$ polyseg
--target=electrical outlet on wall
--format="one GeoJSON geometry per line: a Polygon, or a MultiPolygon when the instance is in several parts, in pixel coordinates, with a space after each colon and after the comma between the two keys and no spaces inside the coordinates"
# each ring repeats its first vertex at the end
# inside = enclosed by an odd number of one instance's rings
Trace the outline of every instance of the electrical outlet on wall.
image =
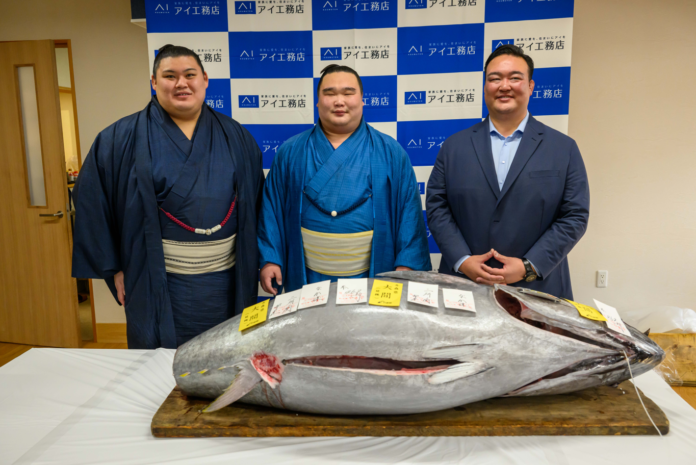
{"type": "Polygon", "coordinates": [[[601,288],[606,288],[608,285],[608,271],[606,270],[599,270],[598,272],[597,270],[596,283],[596,287],[601,288]]]}

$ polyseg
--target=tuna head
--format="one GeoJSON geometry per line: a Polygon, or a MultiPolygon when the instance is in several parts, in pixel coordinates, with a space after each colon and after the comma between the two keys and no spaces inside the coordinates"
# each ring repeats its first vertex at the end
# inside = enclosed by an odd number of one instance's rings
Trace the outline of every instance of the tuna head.
{"type": "Polygon", "coordinates": [[[336,284],[331,285],[328,303],[267,321],[243,332],[238,331],[240,316],[234,317],[181,346],[174,359],[174,376],[179,387],[188,395],[216,399],[205,411],[214,411],[236,401],[314,413],[337,414],[407,414],[440,410],[503,395],[528,395],[547,392],[566,392],[597,384],[612,384],[626,378],[625,350],[637,374],[658,363],[662,356],[658,348],[638,332],[631,338],[623,338],[607,330],[604,323],[581,319],[569,303],[551,301],[524,294],[515,288],[482,286],[460,278],[435,273],[395,272],[382,275],[380,279],[396,282],[418,281],[472,292],[476,303],[476,313],[446,309],[441,301],[438,309],[407,302],[406,286],[399,307],[383,307],[364,304],[336,305],[336,284]]]}
{"type": "Polygon", "coordinates": [[[573,305],[566,301],[549,295],[526,289],[503,286],[496,286],[495,296],[500,305],[514,317],[535,327],[565,337],[570,338],[610,350],[615,353],[592,359],[588,359],[548,375],[541,379],[510,392],[507,396],[523,396],[557,394],[566,393],[600,385],[615,385],[633,376],[637,376],[659,365],[665,356],[664,351],[645,334],[628,325],[630,336],[609,329],[606,323],[585,318],[580,315],[573,305]]]}

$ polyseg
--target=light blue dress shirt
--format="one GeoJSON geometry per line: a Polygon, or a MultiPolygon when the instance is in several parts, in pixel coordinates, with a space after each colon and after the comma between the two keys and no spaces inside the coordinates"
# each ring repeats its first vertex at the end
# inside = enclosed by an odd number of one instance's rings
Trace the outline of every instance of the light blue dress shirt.
{"type": "MultiPolygon", "coordinates": [[[[529,118],[529,112],[525,117],[514,132],[510,136],[505,137],[499,132],[489,118],[489,127],[491,142],[492,155],[497,176],[499,189],[502,191],[503,186],[521,140],[529,118]]],[[[465,254],[454,266],[454,271],[461,274],[459,271],[461,264],[471,256],[465,254]]]]}

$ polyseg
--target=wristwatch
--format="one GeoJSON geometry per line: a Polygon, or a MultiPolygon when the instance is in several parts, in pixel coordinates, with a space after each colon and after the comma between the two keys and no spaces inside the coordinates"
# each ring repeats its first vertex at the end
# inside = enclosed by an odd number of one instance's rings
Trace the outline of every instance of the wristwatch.
{"type": "Polygon", "coordinates": [[[523,278],[525,282],[531,282],[537,280],[538,276],[530,262],[525,258],[523,258],[522,261],[524,265],[525,269],[525,274],[523,278]]]}

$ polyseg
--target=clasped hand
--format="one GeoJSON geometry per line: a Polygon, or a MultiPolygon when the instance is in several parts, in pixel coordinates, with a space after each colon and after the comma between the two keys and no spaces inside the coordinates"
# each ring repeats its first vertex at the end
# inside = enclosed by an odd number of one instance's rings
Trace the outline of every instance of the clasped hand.
{"type": "Polygon", "coordinates": [[[467,276],[472,280],[480,284],[492,285],[497,284],[513,284],[523,279],[526,273],[524,265],[520,258],[511,257],[507,257],[492,249],[484,255],[473,255],[463,262],[459,269],[459,271],[467,276]],[[503,264],[503,268],[491,268],[484,263],[492,258],[494,258],[503,264]]]}

